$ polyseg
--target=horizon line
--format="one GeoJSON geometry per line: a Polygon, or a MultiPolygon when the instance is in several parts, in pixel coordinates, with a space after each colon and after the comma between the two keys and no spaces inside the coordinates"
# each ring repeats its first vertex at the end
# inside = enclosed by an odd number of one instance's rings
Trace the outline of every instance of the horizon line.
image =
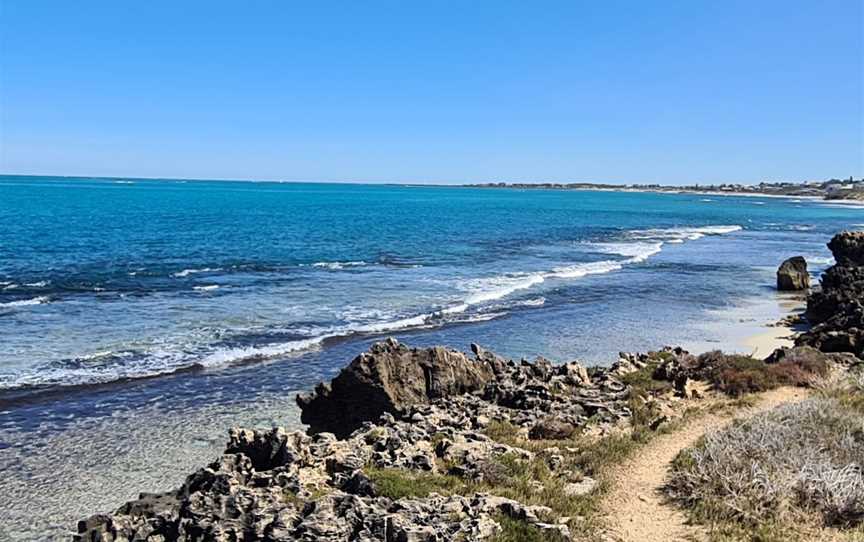
{"type": "Polygon", "coordinates": [[[176,181],[207,182],[242,182],[288,184],[346,184],[369,185],[416,185],[450,187],[465,187],[471,185],[490,185],[502,183],[509,185],[541,185],[554,184],[567,185],[578,184],[626,186],[654,186],[669,187],[734,185],[755,186],[761,183],[785,183],[802,184],[810,182],[826,182],[832,179],[844,180],[846,177],[828,177],[823,179],[793,180],[728,181],[720,182],[689,182],[685,184],[665,184],[661,182],[594,181],[576,180],[561,181],[557,180],[516,181],[495,180],[473,181],[416,181],[352,180],[313,180],[248,178],[244,179],[223,178],[126,176],[102,175],[61,175],[39,174],[0,173],[0,177],[62,178],[70,179],[119,180],[176,181]]]}

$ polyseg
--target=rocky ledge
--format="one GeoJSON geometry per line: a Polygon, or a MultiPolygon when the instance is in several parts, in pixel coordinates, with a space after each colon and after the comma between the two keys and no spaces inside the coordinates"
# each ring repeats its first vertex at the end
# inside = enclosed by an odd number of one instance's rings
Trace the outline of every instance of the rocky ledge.
{"type": "Polygon", "coordinates": [[[796,348],[779,350],[765,361],[713,352],[696,357],[677,347],[644,354],[622,353],[610,368],[588,368],[577,362],[558,364],[542,358],[516,361],[505,359],[474,344],[470,354],[441,347],[414,349],[389,338],[354,359],[335,379],[296,399],[309,431],[231,429],[223,456],[189,476],[179,489],[161,494],[144,494],[110,514],[99,514],[79,522],[75,542],[165,541],[419,541],[492,540],[514,522],[538,532],[547,540],[571,540],[581,522],[579,499],[589,499],[598,486],[583,455],[598,439],[662,428],[684,410],[682,405],[709,392],[710,387],[733,394],[754,390],[754,385],[772,380],[781,383],[804,383],[831,364],[860,363],[864,234],[842,233],[830,242],[838,265],[824,273],[822,290],[808,298],[808,317],[817,324],[799,339],[796,348]],[[508,480],[520,476],[519,492],[508,480]]]}
{"type": "Polygon", "coordinates": [[[796,344],[812,346],[826,352],[848,352],[864,358],[864,232],[843,232],[834,236],[828,245],[837,263],[825,271],[821,278],[821,291],[815,292],[808,297],[807,303],[806,318],[812,326],[810,330],[798,337],[796,344]]]}

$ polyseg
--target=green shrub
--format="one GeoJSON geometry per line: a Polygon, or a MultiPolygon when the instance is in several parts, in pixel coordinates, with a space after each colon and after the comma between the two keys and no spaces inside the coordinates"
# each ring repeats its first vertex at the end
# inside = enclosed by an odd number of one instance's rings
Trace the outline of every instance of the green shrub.
{"type": "Polygon", "coordinates": [[[367,467],[363,470],[373,483],[377,494],[394,500],[409,497],[426,497],[432,492],[446,495],[460,492],[466,486],[458,477],[394,468],[385,468],[367,467]]]}

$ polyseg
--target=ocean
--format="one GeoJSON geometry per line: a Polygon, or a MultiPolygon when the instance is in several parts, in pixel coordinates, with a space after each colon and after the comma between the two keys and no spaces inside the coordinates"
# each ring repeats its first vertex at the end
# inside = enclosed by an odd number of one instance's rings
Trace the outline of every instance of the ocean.
{"type": "Polygon", "coordinates": [[[741,339],[782,314],[782,297],[774,292],[774,272],[783,258],[805,255],[815,276],[832,262],[825,243],[838,230],[863,226],[864,208],[805,199],[594,191],[525,190],[426,186],[0,176],[0,458],[0,491],[10,502],[0,510],[0,538],[18,540],[62,538],[78,517],[112,509],[141,491],[167,490],[181,482],[184,475],[218,455],[230,425],[300,425],[292,396],[331,376],[372,342],[391,335],[412,345],[444,344],[465,350],[472,341],[505,355],[609,365],[618,353],[678,343],[692,350],[743,349],[741,339]]]}

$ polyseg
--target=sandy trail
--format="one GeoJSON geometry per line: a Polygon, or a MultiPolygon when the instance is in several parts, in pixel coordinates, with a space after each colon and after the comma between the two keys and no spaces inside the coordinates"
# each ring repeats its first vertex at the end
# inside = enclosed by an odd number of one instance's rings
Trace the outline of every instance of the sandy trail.
{"type": "Polygon", "coordinates": [[[679,430],[658,437],[637,452],[633,458],[614,469],[612,479],[612,490],[604,502],[604,510],[613,539],[628,542],[654,542],[697,541],[705,538],[705,531],[698,526],[688,525],[685,513],[665,501],[661,489],[667,480],[670,464],[679,451],[692,445],[701,435],[724,426],[736,418],[747,417],[783,404],[800,401],[808,397],[808,390],[800,388],[782,388],[758,394],[755,406],[748,408],[722,410],[718,413],[704,415],[692,420],[679,430]]]}

